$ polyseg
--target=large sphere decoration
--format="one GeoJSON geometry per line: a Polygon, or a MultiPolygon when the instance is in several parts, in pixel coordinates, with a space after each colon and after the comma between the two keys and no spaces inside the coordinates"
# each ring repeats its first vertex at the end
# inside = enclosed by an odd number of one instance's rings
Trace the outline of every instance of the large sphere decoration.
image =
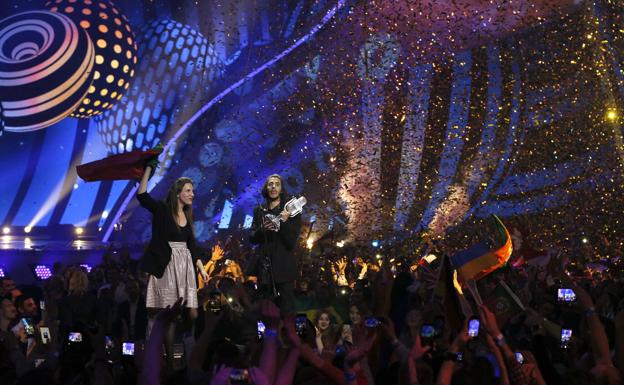
{"type": "MultiPolygon", "coordinates": [[[[143,27],[138,37],[139,57],[137,74],[128,93],[124,96],[122,101],[95,118],[99,132],[109,151],[114,154],[153,147],[163,139],[168,128],[183,123],[178,117],[182,112],[186,115],[195,112],[182,109],[191,109],[203,94],[203,86],[214,79],[216,74],[221,74],[221,66],[216,52],[201,33],[181,23],[171,20],[157,20],[143,27]]],[[[168,167],[167,160],[163,167],[168,167]]]]}
{"type": "Polygon", "coordinates": [[[46,11],[35,11],[17,14],[0,21],[0,103],[2,107],[6,131],[23,132],[37,130],[52,125],[70,114],[83,99],[93,80],[93,68],[95,57],[93,44],[86,32],[65,15],[46,11]]]}
{"type": "Polygon", "coordinates": [[[3,116],[1,104],[0,105],[0,136],[2,136],[4,132],[5,125],[4,120],[4,116],[3,116]]]}
{"type": "Polygon", "coordinates": [[[57,0],[46,3],[50,10],[65,14],[88,33],[95,46],[94,80],[81,104],[71,115],[72,117],[85,118],[100,114],[105,110],[110,108],[119,101],[130,85],[130,80],[134,75],[137,58],[137,47],[134,34],[127,19],[110,0],[57,0]]]}

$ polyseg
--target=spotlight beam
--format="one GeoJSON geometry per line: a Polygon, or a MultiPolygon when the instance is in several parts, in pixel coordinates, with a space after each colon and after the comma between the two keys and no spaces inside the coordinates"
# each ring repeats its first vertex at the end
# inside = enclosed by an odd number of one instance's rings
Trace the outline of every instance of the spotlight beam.
{"type": "MultiPolygon", "coordinates": [[[[203,106],[185,123],[180,128],[169,140],[165,146],[163,151],[159,158],[163,161],[168,151],[175,143],[180,136],[196,121],[215,104],[222,100],[226,96],[240,86],[282,59],[307,41],[322,29],[346,3],[346,0],[338,0],[335,6],[328,11],[319,23],[314,26],[309,32],[294,42],[293,44],[277,55],[252,71],[214,97],[203,106]]],[[[105,233],[101,241],[107,243],[112,233],[114,224],[118,222],[121,215],[135,194],[138,188],[138,184],[136,184],[128,193],[123,202],[116,212],[105,233]]]]}

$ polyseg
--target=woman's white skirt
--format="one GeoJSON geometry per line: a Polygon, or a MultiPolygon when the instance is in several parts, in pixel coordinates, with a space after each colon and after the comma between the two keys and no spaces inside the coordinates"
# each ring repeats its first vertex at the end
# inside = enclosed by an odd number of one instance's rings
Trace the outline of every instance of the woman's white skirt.
{"type": "Polygon", "coordinates": [[[197,289],[195,275],[195,269],[190,251],[185,242],[168,242],[172,250],[171,259],[166,267],[162,277],[160,278],[150,275],[147,288],[146,305],[147,308],[163,308],[173,305],[179,297],[183,298],[188,308],[198,308],[197,289]]]}

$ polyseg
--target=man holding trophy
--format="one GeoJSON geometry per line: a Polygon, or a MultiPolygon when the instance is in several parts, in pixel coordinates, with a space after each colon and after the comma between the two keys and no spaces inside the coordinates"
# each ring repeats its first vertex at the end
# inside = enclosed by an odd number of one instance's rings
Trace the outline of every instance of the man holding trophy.
{"type": "Polygon", "coordinates": [[[263,186],[261,192],[266,204],[255,206],[254,211],[250,237],[250,242],[259,245],[257,262],[254,267],[255,273],[258,277],[259,283],[264,296],[276,298],[283,316],[294,313],[294,282],[297,277],[297,262],[293,253],[301,229],[301,208],[306,202],[304,197],[287,201],[287,193],[283,185],[281,175],[273,174],[268,177],[263,186]]]}

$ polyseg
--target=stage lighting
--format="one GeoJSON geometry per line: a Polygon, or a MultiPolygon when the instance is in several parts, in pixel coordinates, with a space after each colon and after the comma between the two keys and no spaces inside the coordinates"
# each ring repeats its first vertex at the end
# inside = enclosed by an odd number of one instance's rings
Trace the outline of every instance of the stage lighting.
{"type": "Polygon", "coordinates": [[[612,108],[609,108],[606,115],[607,119],[608,119],[612,121],[616,120],[618,117],[618,113],[616,109],[612,108]]]}
{"type": "Polygon", "coordinates": [[[92,268],[93,267],[88,264],[81,264],[79,265],[87,271],[87,273],[90,273],[92,269],[92,268]]]}
{"type": "Polygon", "coordinates": [[[10,228],[8,226],[4,226],[6,227],[3,227],[3,231],[2,231],[4,235],[8,235],[10,232],[10,228]]]}
{"type": "Polygon", "coordinates": [[[32,227],[31,226],[27,226],[24,228],[24,232],[26,233],[30,233],[32,229],[32,227]]]}
{"type": "Polygon", "coordinates": [[[76,227],[75,230],[76,235],[82,235],[84,233],[84,229],[81,227],[76,227]]]}
{"type": "Polygon", "coordinates": [[[37,279],[41,280],[45,280],[51,277],[52,276],[52,272],[50,268],[48,266],[44,265],[33,265],[32,268],[35,275],[37,279]]]}

